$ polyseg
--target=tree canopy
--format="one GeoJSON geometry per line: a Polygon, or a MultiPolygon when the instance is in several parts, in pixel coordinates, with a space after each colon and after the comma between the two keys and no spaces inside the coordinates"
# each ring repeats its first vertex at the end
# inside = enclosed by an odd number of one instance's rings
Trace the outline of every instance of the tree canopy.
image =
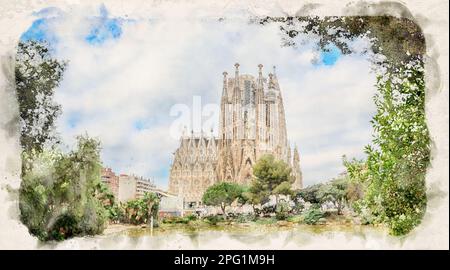
{"type": "Polygon", "coordinates": [[[371,40],[371,50],[375,53],[380,53],[386,57],[371,59],[375,65],[384,66],[393,71],[402,65],[422,58],[426,49],[425,37],[420,27],[412,20],[408,18],[399,18],[391,16],[327,16],[323,17],[315,16],[288,16],[286,17],[267,17],[256,20],[259,24],[280,23],[280,30],[282,34],[282,45],[287,46],[296,46],[296,37],[301,33],[315,36],[318,38],[317,47],[324,50],[329,50],[328,46],[333,44],[340,49],[343,54],[349,54],[353,52],[348,42],[359,37],[365,37],[371,40]]]}
{"type": "Polygon", "coordinates": [[[256,163],[253,168],[253,173],[255,180],[253,183],[253,189],[256,190],[258,189],[265,190],[268,195],[278,195],[282,194],[289,195],[292,182],[291,169],[288,164],[281,160],[277,160],[273,155],[268,154],[261,157],[256,163]]]}
{"type": "Polygon", "coordinates": [[[106,224],[107,218],[107,213],[103,205],[103,201],[97,194],[101,193],[100,176],[101,165],[99,155],[99,144],[96,140],[81,136],[78,139],[78,145],[76,149],[67,154],[62,153],[56,150],[45,150],[41,152],[23,153],[23,160],[25,172],[23,173],[21,186],[19,192],[19,204],[21,212],[21,220],[28,227],[30,232],[42,240],[60,240],[77,235],[92,235],[102,232],[106,224]]]}
{"type": "Polygon", "coordinates": [[[53,99],[55,91],[62,78],[66,63],[53,58],[47,44],[34,41],[19,42],[17,54],[15,72],[16,80],[16,92],[19,105],[21,127],[22,163],[22,180],[19,192],[19,198],[20,218],[32,234],[43,240],[61,240],[78,235],[90,235],[101,233],[105,227],[108,216],[105,206],[108,196],[101,184],[100,173],[101,168],[100,153],[100,142],[87,136],[77,136],[77,147],[67,154],[58,149],[59,142],[55,130],[55,122],[61,111],[61,107],[53,99]]]}
{"type": "Polygon", "coordinates": [[[238,184],[225,182],[221,182],[211,186],[207,189],[203,195],[202,200],[205,205],[216,206],[220,206],[224,215],[226,214],[225,210],[226,206],[230,205],[237,199],[241,197],[243,192],[244,188],[238,184]]]}
{"type": "Polygon", "coordinates": [[[363,203],[378,220],[387,223],[393,235],[402,235],[407,233],[420,223],[426,208],[426,191],[425,180],[426,170],[430,161],[430,140],[425,118],[425,89],[423,67],[419,61],[398,70],[397,74],[389,74],[378,78],[377,86],[378,92],[374,98],[377,112],[372,121],[374,132],[374,138],[371,145],[366,146],[367,160],[364,167],[354,165],[355,161],[347,161],[346,165],[351,177],[358,179],[362,178],[367,184],[366,196],[363,203]]]}
{"type": "Polygon", "coordinates": [[[342,209],[347,201],[347,197],[348,181],[345,177],[341,179],[335,179],[321,186],[317,192],[317,196],[322,203],[329,202],[333,203],[336,206],[338,214],[342,214],[342,209]]]}
{"type": "Polygon", "coordinates": [[[17,98],[19,106],[20,118],[20,129],[21,133],[20,140],[23,149],[28,152],[33,149],[36,151],[42,151],[46,143],[58,141],[54,131],[54,124],[61,111],[60,105],[54,102],[53,97],[56,89],[59,85],[62,79],[67,63],[53,58],[47,44],[35,41],[28,41],[26,42],[19,42],[16,57],[15,77],[17,98]]]}
{"type": "Polygon", "coordinates": [[[306,202],[308,202],[312,204],[319,204],[321,203],[321,199],[318,193],[323,184],[314,184],[316,185],[309,186],[300,190],[297,195],[298,196],[304,200],[306,202]]]}

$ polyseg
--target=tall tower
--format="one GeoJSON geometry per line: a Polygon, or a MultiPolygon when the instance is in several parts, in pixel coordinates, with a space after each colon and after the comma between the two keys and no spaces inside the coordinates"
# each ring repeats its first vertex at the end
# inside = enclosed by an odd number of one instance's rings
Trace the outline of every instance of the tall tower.
{"type": "Polygon", "coordinates": [[[235,77],[230,79],[226,78],[226,72],[224,72],[224,89],[222,94],[220,118],[221,139],[226,141],[220,143],[218,169],[219,179],[231,179],[235,182],[242,183],[250,183],[252,176],[252,167],[263,154],[272,154],[278,159],[290,163],[286,131],[283,100],[275,72],[270,74],[265,78],[262,71],[263,65],[258,64],[258,77],[239,73],[239,64],[235,63],[235,77]],[[231,99],[227,99],[229,89],[233,89],[231,99]],[[226,105],[231,106],[233,110],[228,110],[226,105]]]}
{"type": "Polygon", "coordinates": [[[233,134],[233,140],[237,140],[242,138],[241,129],[241,109],[242,105],[241,92],[239,81],[240,81],[239,74],[239,63],[235,63],[235,71],[234,84],[232,100],[233,108],[232,126],[233,134]]]}
{"type": "Polygon", "coordinates": [[[303,188],[303,184],[302,173],[300,167],[300,160],[297,146],[295,146],[294,150],[292,166],[293,171],[294,181],[293,186],[292,184],[293,189],[301,189],[303,188]]]}
{"type": "Polygon", "coordinates": [[[263,131],[261,127],[264,122],[264,116],[263,118],[264,108],[264,79],[262,73],[263,64],[259,64],[258,67],[258,77],[256,85],[255,98],[255,111],[256,125],[255,136],[256,142],[258,145],[263,138],[263,131]]]}
{"type": "MultiPolygon", "coordinates": [[[[223,73],[223,87],[221,101],[221,111],[224,112],[228,110],[230,106],[228,91],[228,82],[227,77],[228,73],[225,71],[223,73]]],[[[229,132],[226,128],[230,125],[229,124],[228,114],[224,113],[223,112],[220,116],[219,134],[220,138],[224,144],[226,143],[228,138],[229,138],[229,132]]]]}

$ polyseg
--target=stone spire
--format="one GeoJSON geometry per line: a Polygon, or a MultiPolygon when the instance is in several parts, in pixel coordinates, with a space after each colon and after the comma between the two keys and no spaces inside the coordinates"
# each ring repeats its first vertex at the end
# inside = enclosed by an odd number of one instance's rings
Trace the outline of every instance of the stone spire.
{"type": "Polygon", "coordinates": [[[290,165],[294,164],[292,163],[291,152],[291,147],[289,142],[288,140],[287,146],[288,144],[287,152],[287,156],[288,164],[290,165]]]}
{"type": "Polygon", "coordinates": [[[213,128],[211,128],[210,132],[210,136],[208,144],[208,147],[213,148],[217,147],[216,146],[214,134],[213,128]]]}
{"type": "Polygon", "coordinates": [[[235,63],[235,76],[233,96],[233,103],[237,104],[239,102],[240,104],[241,98],[241,93],[239,83],[239,63],[235,63]]]}
{"type": "Polygon", "coordinates": [[[219,133],[219,137],[221,137],[223,143],[225,143],[226,131],[226,112],[228,108],[227,107],[229,103],[228,85],[228,81],[227,76],[228,74],[225,70],[223,73],[223,89],[221,101],[221,111],[220,120],[219,133]]]}
{"type": "Polygon", "coordinates": [[[294,163],[297,162],[299,162],[299,155],[297,145],[295,145],[294,150],[293,159],[294,163]]]}
{"type": "Polygon", "coordinates": [[[274,75],[271,73],[269,73],[269,80],[268,87],[269,89],[273,89],[275,88],[274,79],[274,75]]]}
{"type": "Polygon", "coordinates": [[[194,135],[194,131],[191,129],[191,135],[189,141],[189,147],[195,147],[194,135]]]}
{"type": "Polygon", "coordinates": [[[204,138],[204,134],[203,127],[201,130],[199,139],[202,140],[204,138]]]}
{"type": "Polygon", "coordinates": [[[180,137],[181,143],[181,148],[185,147],[186,145],[187,147],[187,143],[189,136],[187,134],[187,128],[185,125],[183,128],[181,139],[180,137]]]}
{"type": "Polygon", "coordinates": [[[235,78],[233,96],[233,107],[234,105],[232,120],[233,134],[232,138],[235,139],[239,139],[241,135],[241,123],[240,119],[241,115],[241,92],[239,84],[239,63],[235,63],[235,78]]]}
{"type": "Polygon", "coordinates": [[[276,66],[273,66],[273,84],[275,87],[275,89],[280,90],[276,73],[276,66]]]}
{"type": "Polygon", "coordinates": [[[258,72],[258,76],[256,88],[255,99],[255,110],[256,126],[255,133],[256,141],[259,142],[262,136],[260,126],[263,121],[262,112],[264,109],[264,79],[262,73],[263,64],[259,64],[258,67],[259,71],[258,72]]]}
{"type": "MultiPolygon", "coordinates": [[[[206,138],[204,137],[204,133],[202,128],[200,135],[198,145],[198,149],[199,147],[200,151],[206,151],[207,141],[206,143],[206,138]]],[[[204,153],[200,152],[202,158],[204,157],[204,153]]]]}
{"type": "Polygon", "coordinates": [[[257,87],[255,101],[256,104],[262,104],[263,102],[263,98],[264,92],[263,94],[264,81],[263,77],[262,72],[263,65],[261,64],[258,65],[259,70],[257,82],[257,87]]]}
{"type": "Polygon", "coordinates": [[[227,102],[228,102],[228,93],[227,76],[228,74],[225,70],[223,73],[223,88],[222,97],[222,101],[227,102]]]}
{"type": "Polygon", "coordinates": [[[293,165],[292,163],[294,180],[294,186],[293,184],[294,189],[302,189],[303,187],[303,181],[300,166],[299,154],[298,149],[296,144],[294,148],[293,161],[293,165]]]}

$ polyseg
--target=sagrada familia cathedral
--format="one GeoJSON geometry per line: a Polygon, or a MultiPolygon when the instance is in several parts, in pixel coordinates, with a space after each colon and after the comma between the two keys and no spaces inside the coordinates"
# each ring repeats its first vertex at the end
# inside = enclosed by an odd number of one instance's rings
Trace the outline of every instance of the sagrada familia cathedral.
{"type": "Polygon", "coordinates": [[[185,201],[196,205],[200,204],[203,193],[210,186],[221,181],[233,182],[241,184],[250,184],[252,177],[252,167],[261,156],[269,153],[289,164],[292,169],[292,175],[294,180],[293,189],[302,189],[302,175],[300,167],[298,150],[296,146],[291,157],[291,149],[288,142],[283,101],[278,81],[275,72],[268,74],[268,78],[262,75],[262,64],[258,65],[259,73],[257,77],[245,74],[239,75],[239,64],[235,63],[235,78],[227,78],[227,72],[223,72],[223,90],[221,100],[220,122],[218,138],[212,135],[206,136],[203,132],[198,135],[191,134],[182,136],[179,148],[175,151],[173,163],[170,170],[169,187],[169,192],[183,197],[185,201]]]}

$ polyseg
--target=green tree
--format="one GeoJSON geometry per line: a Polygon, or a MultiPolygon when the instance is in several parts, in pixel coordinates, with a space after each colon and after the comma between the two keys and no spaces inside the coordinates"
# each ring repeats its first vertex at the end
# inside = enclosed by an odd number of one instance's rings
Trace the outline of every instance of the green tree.
{"type": "Polygon", "coordinates": [[[157,226],[158,213],[160,200],[156,194],[152,193],[146,192],[142,198],[131,200],[121,205],[122,210],[124,213],[124,217],[122,221],[126,223],[135,224],[135,225],[140,224],[149,223],[152,216],[153,216],[155,222],[153,226],[157,226]]]}
{"type": "Polygon", "coordinates": [[[225,182],[221,182],[213,185],[208,188],[203,195],[202,200],[205,205],[220,206],[220,207],[225,217],[226,215],[226,206],[230,205],[237,199],[242,196],[244,188],[237,184],[225,182]]]}
{"type": "Polygon", "coordinates": [[[351,181],[351,179],[348,180],[348,181],[346,193],[346,200],[349,205],[351,205],[363,199],[364,195],[364,190],[367,189],[363,184],[355,181],[351,181]]]}
{"type": "Polygon", "coordinates": [[[108,216],[105,205],[108,196],[101,184],[100,177],[100,144],[97,140],[84,136],[77,137],[77,148],[66,154],[58,150],[59,142],[55,132],[55,122],[61,111],[61,107],[53,101],[53,96],[61,80],[67,63],[53,59],[47,44],[35,41],[19,42],[16,58],[15,78],[16,84],[16,92],[19,105],[22,154],[22,180],[19,192],[19,204],[21,221],[28,227],[30,232],[42,240],[61,240],[78,235],[90,235],[101,233],[105,227],[108,216]]]}
{"type": "Polygon", "coordinates": [[[25,152],[29,152],[34,149],[36,151],[42,151],[46,143],[50,141],[57,141],[54,131],[55,120],[59,115],[61,110],[60,106],[53,101],[54,92],[59,85],[66,67],[66,63],[53,58],[48,48],[47,44],[35,41],[29,41],[27,42],[19,42],[16,57],[15,75],[17,99],[18,100],[20,116],[20,130],[21,134],[20,139],[21,145],[25,152]]]}
{"type": "Polygon", "coordinates": [[[245,204],[246,203],[251,205],[255,214],[259,214],[258,213],[257,205],[262,205],[268,202],[269,200],[269,196],[270,194],[264,189],[262,184],[258,181],[255,178],[252,182],[251,186],[245,189],[244,190],[241,197],[241,203],[245,204]]]}
{"type": "Polygon", "coordinates": [[[24,152],[22,156],[24,169],[21,186],[19,190],[19,205],[21,212],[21,220],[28,227],[30,232],[42,240],[61,240],[78,235],[90,235],[101,233],[105,227],[107,219],[107,213],[102,200],[97,195],[101,193],[100,186],[100,170],[101,166],[99,154],[100,149],[98,141],[84,136],[79,136],[77,149],[66,154],[56,150],[44,150],[38,153],[32,149],[31,153],[24,152]]]}
{"type": "Polygon", "coordinates": [[[291,196],[295,194],[293,190],[291,188],[292,186],[290,182],[286,181],[281,183],[273,190],[273,194],[278,195],[280,195],[291,196]]]}
{"type": "Polygon", "coordinates": [[[101,181],[97,184],[96,191],[97,189],[97,192],[96,197],[101,201],[104,207],[108,210],[113,207],[116,203],[116,200],[113,193],[110,189],[108,185],[107,185],[101,181]]]}
{"type": "Polygon", "coordinates": [[[154,222],[152,226],[158,226],[158,215],[160,199],[157,194],[148,192],[147,191],[144,195],[144,201],[146,202],[147,206],[147,222],[150,226],[151,218],[152,217],[154,222]]]}
{"type": "Polygon", "coordinates": [[[368,178],[368,189],[366,193],[366,202],[375,215],[379,215],[382,221],[388,224],[393,235],[403,235],[419,224],[426,209],[426,193],[425,180],[426,170],[430,160],[429,135],[425,120],[425,89],[423,67],[422,63],[418,62],[410,66],[399,69],[398,73],[379,77],[377,84],[378,92],[374,99],[377,110],[376,114],[373,118],[372,123],[375,133],[372,145],[366,146],[368,178]]]}
{"type": "Polygon", "coordinates": [[[289,195],[293,194],[291,189],[291,185],[293,181],[291,174],[291,169],[288,164],[281,160],[277,160],[273,155],[268,154],[261,157],[256,163],[253,168],[253,172],[255,179],[252,184],[252,188],[257,191],[269,196],[271,195],[275,195],[278,204],[279,195],[289,195]]]}
{"type": "Polygon", "coordinates": [[[314,184],[316,185],[309,186],[300,190],[297,194],[297,196],[301,198],[306,202],[308,202],[312,204],[320,204],[321,202],[321,198],[320,198],[318,193],[323,184],[314,184]]]}
{"type": "Polygon", "coordinates": [[[321,186],[318,191],[317,195],[319,199],[322,203],[329,202],[333,203],[337,210],[338,215],[342,215],[342,210],[347,200],[348,181],[345,177],[341,179],[336,179],[329,182],[321,186]]]}

